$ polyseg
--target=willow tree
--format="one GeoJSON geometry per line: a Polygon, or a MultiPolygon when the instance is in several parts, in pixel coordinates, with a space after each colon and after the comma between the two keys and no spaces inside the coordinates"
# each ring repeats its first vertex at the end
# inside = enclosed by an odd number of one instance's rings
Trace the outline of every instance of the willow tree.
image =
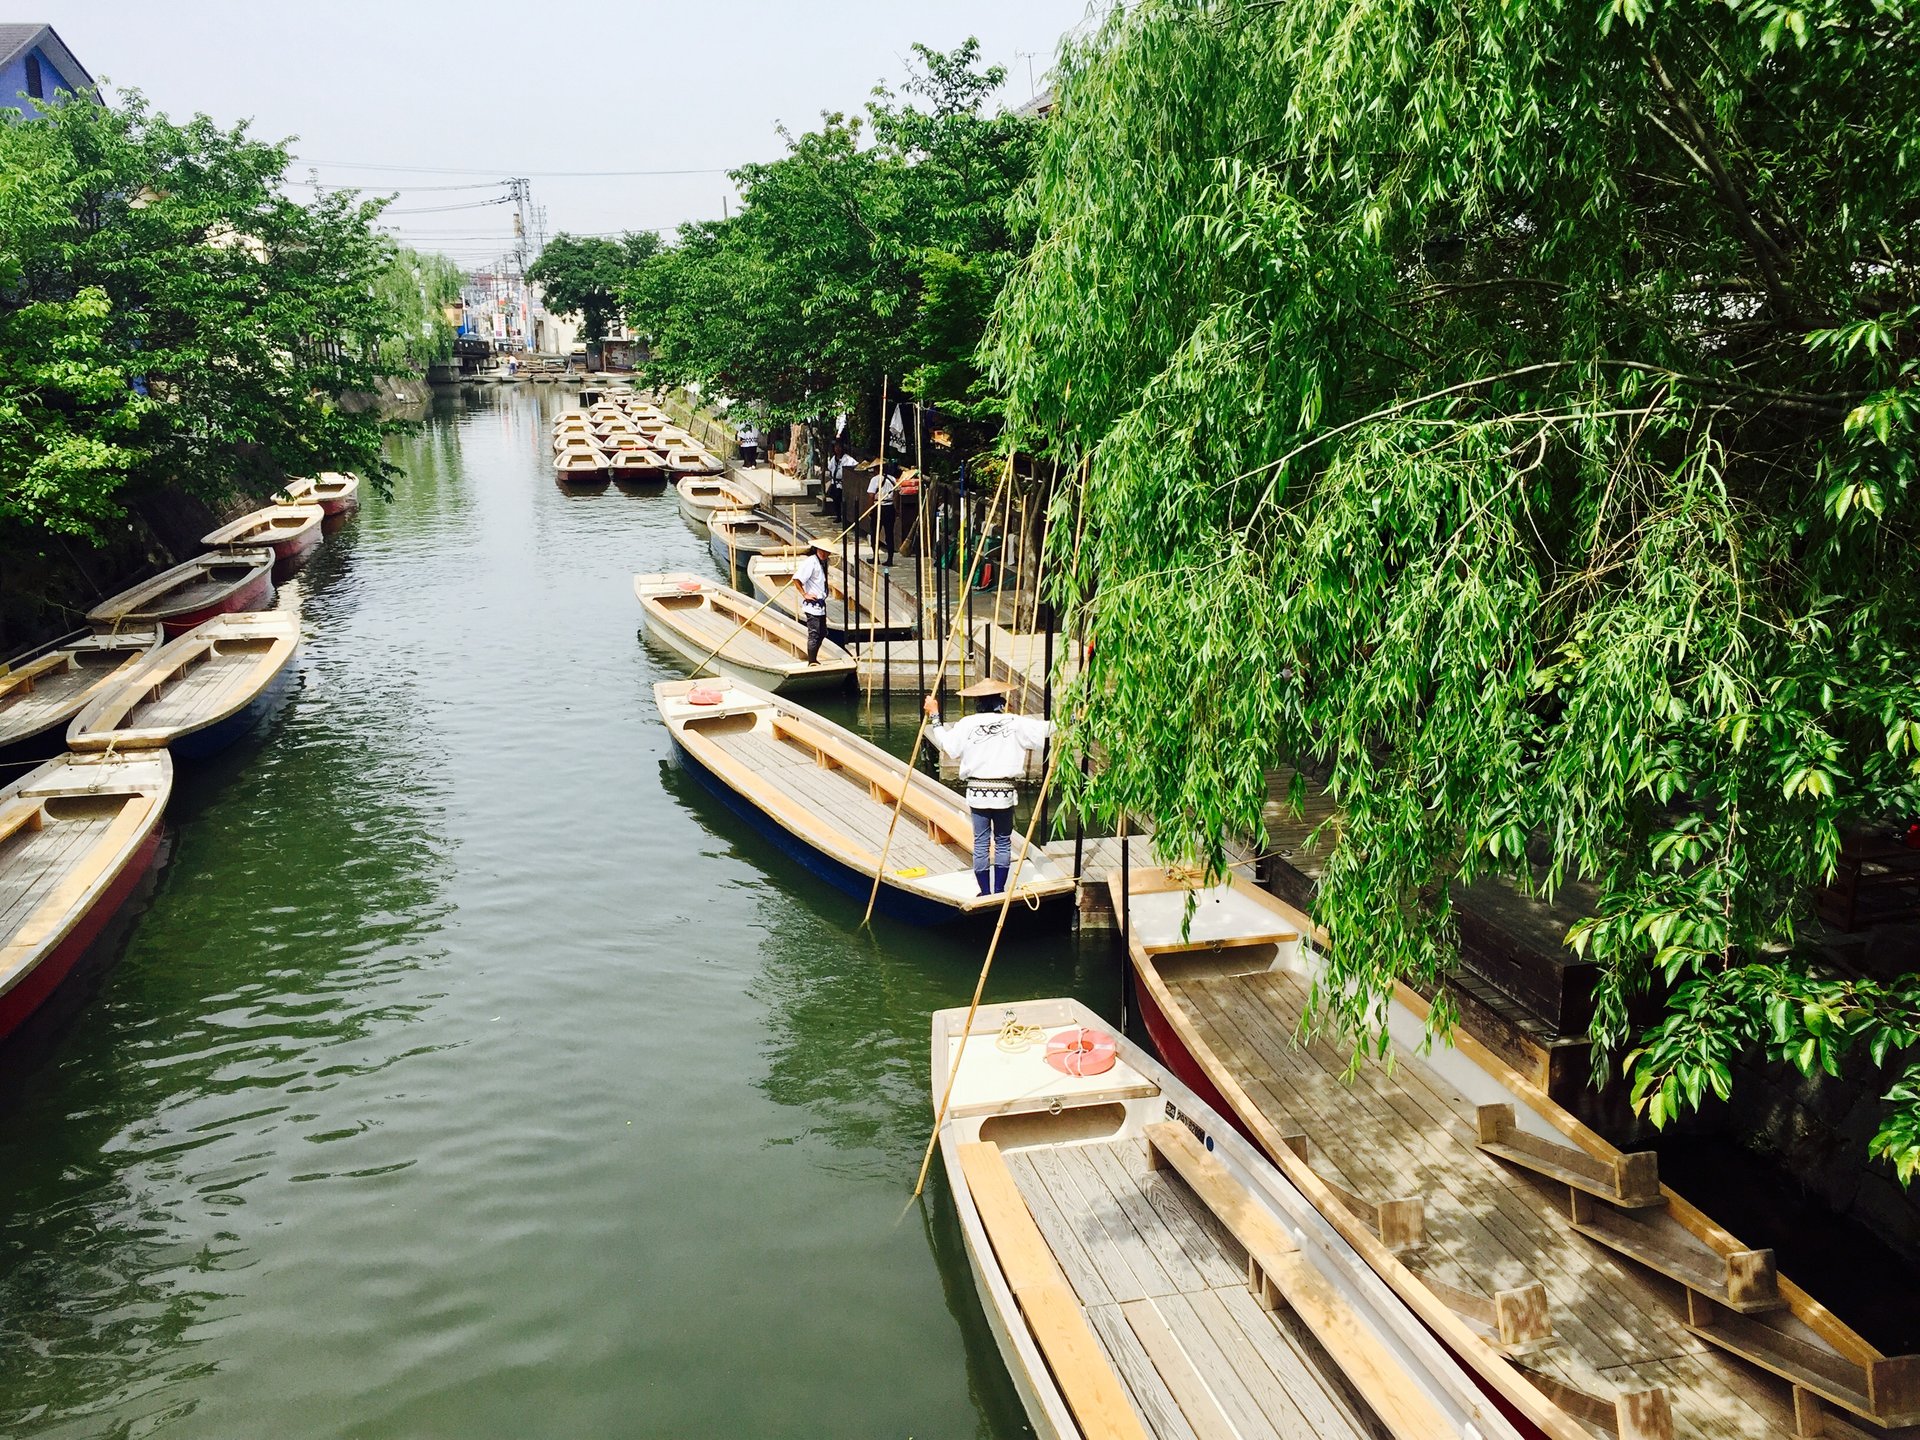
{"type": "Polygon", "coordinates": [[[1392,980],[1439,981],[1452,948],[1457,886],[1499,872],[1547,892],[1581,879],[1597,898],[1567,941],[1600,965],[1597,1052],[1617,1058],[1636,1039],[1628,1005],[1654,993],[1663,1007],[1630,1056],[1636,1096],[1657,1123],[1731,1086],[1733,1058],[1761,1045],[1810,1072],[1848,1059],[1893,1066],[1891,1116],[1873,1144],[1909,1179],[1920,1164],[1920,1065],[1920,977],[1846,978],[1822,970],[1803,933],[1810,889],[1832,875],[1844,834],[1920,810],[1920,581],[1914,482],[1920,192],[1920,17],[1902,0],[1531,0],[1140,0],[1062,54],[1054,117],[1025,202],[1040,239],[1002,297],[986,351],[1016,434],[1087,472],[1054,517],[1053,574],[1096,642],[1074,709],[1073,738],[1110,756],[1076,798],[1094,813],[1148,812],[1166,852],[1220,863],[1228,837],[1259,833],[1268,769],[1292,763],[1326,778],[1343,812],[1316,905],[1335,942],[1317,1020],[1375,1045],[1392,980]]]}

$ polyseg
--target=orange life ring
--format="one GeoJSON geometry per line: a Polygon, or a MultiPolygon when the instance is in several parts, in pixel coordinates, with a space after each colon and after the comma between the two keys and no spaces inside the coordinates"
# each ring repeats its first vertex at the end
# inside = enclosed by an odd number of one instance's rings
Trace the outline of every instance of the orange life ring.
{"type": "Polygon", "coordinates": [[[1046,1063],[1063,1073],[1078,1076],[1098,1075],[1112,1069],[1116,1062],[1116,1042],[1113,1036],[1105,1032],[1083,1027],[1077,1027],[1057,1034],[1047,1044],[1046,1063]]]}
{"type": "Polygon", "coordinates": [[[687,695],[688,703],[698,706],[711,706],[721,703],[723,696],[720,690],[700,685],[690,690],[687,695]]]}
{"type": "Polygon", "coordinates": [[[704,588],[701,580],[690,578],[677,582],[677,589],[683,592],[692,593],[698,593],[704,588]]]}

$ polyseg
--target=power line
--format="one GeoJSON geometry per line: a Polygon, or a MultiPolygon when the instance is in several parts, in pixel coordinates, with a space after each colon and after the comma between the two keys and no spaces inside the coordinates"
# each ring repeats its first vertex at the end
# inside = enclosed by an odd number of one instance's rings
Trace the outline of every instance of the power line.
{"type": "MultiPolygon", "coordinates": [[[[730,174],[729,167],[689,168],[577,171],[519,171],[524,178],[602,178],[730,174]]],[[[298,160],[294,163],[317,167],[401,173],[416,173],[440,175],[489,175],[499,173],[490,169],[467,167],[425,167],[366,162],[340,162],[298,160]]]]}

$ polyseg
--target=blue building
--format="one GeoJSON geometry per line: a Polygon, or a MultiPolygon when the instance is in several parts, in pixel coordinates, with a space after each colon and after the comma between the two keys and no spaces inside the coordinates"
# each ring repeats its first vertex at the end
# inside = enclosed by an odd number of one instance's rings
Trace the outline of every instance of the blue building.
{"type": "Polygon", "coordinates": [[[93,89],[97,83],[71,52],[49,24],[0,22],[0,106],[30,115],[34,113],[32,99],[50,103],[62,91],[73,94],[93,89]]]}

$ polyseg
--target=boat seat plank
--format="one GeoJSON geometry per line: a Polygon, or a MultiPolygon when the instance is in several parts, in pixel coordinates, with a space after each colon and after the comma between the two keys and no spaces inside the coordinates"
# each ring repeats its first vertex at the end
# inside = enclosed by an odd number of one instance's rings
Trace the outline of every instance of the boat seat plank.
{"type": "Polygon", "coordinates": [[[1305,1260],[1284,1230],[1232,1177],[1223,1162],[1205,1150],[1184,1126],[1166,1120],[1148,1126],[1146,1133],[1156,1155],[1166,1160],[1242,1241],[1259,1273],[1262,1304],[1268,1303],[1267,1289],[1278,1291],[1379,1419],[1403,1440],[1418,1440],[1445,1432],[1448,1424],[1431,1399],[1411,1380],[1385,1343],[1362,1325],[1329,1279],[1305,1260]]]}
{"type": "Polygon", "coordinates": [[[1084,1440],[1146,1440],[1147,1433],[1055,1260],[997,1146],[987,1141],[959,1145],[957,1158],[1002,1272],[1084,1440]]]}

